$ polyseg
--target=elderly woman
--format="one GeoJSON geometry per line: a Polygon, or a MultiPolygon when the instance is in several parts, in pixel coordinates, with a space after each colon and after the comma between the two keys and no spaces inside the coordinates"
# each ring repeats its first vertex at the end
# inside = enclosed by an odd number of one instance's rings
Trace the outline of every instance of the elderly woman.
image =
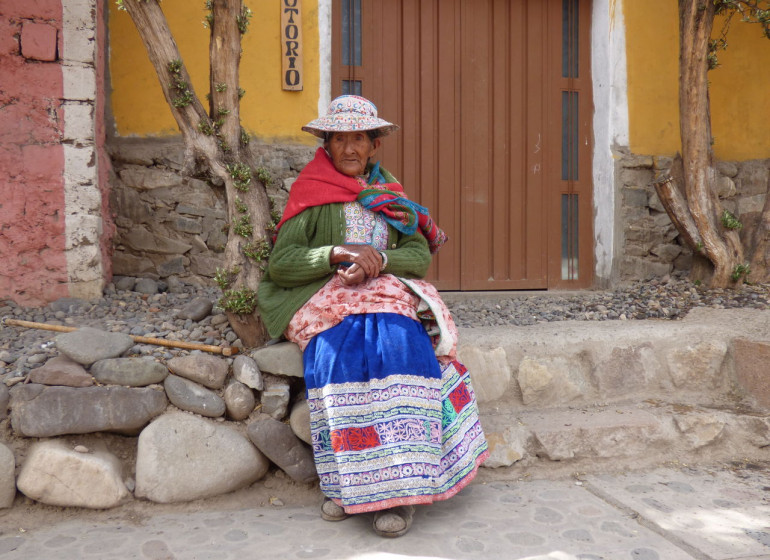
{"type": "Polygon", "coordinates": [[[313,452],[325,500],[321,512],[324,519],[335,522],[355,513],[374,512],[373,529],[383,537],[403,536],[411,526],[414,505],[448,499],[469,483],[488,454],[467,369],[455,359],[456,327],[434,287],[423,280],[432,256],[446,239],[424,208],[408,200],[395,178],[373,161],[382,137],[399,128],[379,118],[374,104],[358,96],[342,96],[332,101],[327,114],[302,128],[323,139],[323,145],[293,184],[266,273],[258,291],[261,314],[271,336],[284,336],[303,348],[304,370],[310,413],[313,452]]]}

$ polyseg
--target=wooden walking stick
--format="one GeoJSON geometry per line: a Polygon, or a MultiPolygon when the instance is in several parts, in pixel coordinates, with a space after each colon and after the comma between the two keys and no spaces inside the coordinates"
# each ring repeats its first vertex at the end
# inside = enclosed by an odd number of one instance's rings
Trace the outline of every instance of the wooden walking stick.
{"type": "MultiPolygon", "coordinates": [[[[198,350],[227,356],[231,356],[237,354],[239,349],[236,347],[225,347],[180,341],[169,340],[157,338],[131,335],[129,335],[134,342],[138,343],[193,350],[198,350]]],[[[0,324],[4,325],[60,332],[72,332],[79,329],[76,327],[71,327],[19,320],[7,318],[3,318],[0,324]]]]}

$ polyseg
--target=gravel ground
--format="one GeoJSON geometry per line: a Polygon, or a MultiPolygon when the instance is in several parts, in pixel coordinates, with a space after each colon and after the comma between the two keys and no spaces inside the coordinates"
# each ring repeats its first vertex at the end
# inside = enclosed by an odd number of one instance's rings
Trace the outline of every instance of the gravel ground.
{"type": "MultiPolygon", "coordinates": [[[[525,326],[543,322],[573,320],[601,321],[606,320],[680,319],[693,307],[770,309],[770,284],[745,285],[735,290],[707,290],[681,278],[667,277],[662,279],[636,283],[608,291],[550,292],[517,292],[470,294],[449,293],[445,295],[458,327],[504,326],[509,325],[525,326]]],[[[51,324],[78,327],[87,326],[134,335],[215,345],[239,346],[240,342],[228,324],[225,315],[215,306],[212,314],[198,322],[176,318],[177,313],[195,298],[203,296],[215,301],[220,297],[218,288],[202,288],[178,283],[170,287],[160,284],[161,293],[149,294],[115,288],[118,281],[107,286],[103,299],[94,302],[65,298],[42,308],[23,308],[10,301],[0,301],[0,317],[51,324]]],[[[42,364],[57,353],[52,340],[58,333],[44,330],[2,326],[0,330],[0,366],[7,383],[24,376],[29,370],[42,364]]],[[[130,353],[168,359],[188,351],[152,345],[136,344],[130,353]]]]}

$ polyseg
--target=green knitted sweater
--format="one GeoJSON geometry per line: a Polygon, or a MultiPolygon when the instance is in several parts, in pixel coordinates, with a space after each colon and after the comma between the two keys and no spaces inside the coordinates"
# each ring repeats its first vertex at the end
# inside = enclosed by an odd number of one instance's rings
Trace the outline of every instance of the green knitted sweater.
{"type": "MultiPolygon", "coordinates": [[[[284,223],[279,232],[275,246],[270,257],[267,271],[258,288],[258,304],[261,317],[265,324],[271,337],[277,338],[282,335],[296,311],[310,299],[335,273],[336,266],[330,265],[330,253],[334,246],[344,244],[346,225],[342,203],[333,203],[309,208],[284,223]]],[[[387,266],[383,272],[406,278],[423,278],[432,259],[424,236],[418,232],[412,235],[404,235],[388,224],[387,266]]]]}

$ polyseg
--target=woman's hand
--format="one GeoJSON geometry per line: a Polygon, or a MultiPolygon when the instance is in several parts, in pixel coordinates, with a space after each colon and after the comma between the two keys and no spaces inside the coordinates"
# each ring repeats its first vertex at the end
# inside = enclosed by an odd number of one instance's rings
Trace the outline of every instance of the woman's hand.
{"type": "Polygon", "coordinates": [[[358,284],[364,282],[367,277],[362,268],[358,264],[354,264],[346,268],[340,268],[337,272],[343,284],[349,286],[358,284]]]}
{"type": "Polygon", "coordinates": [[[379,276],[380,271],[382,264],[382,257],[380,253],[370,245],[364,245],[348,244],[333,247],[330,257],[330,264],[351,263],[358,266],[355,271],[353,265],[348,268],[350,275],[357,275],[359,267],[365,278],[371,277],[372,278],[379,276]]]}

